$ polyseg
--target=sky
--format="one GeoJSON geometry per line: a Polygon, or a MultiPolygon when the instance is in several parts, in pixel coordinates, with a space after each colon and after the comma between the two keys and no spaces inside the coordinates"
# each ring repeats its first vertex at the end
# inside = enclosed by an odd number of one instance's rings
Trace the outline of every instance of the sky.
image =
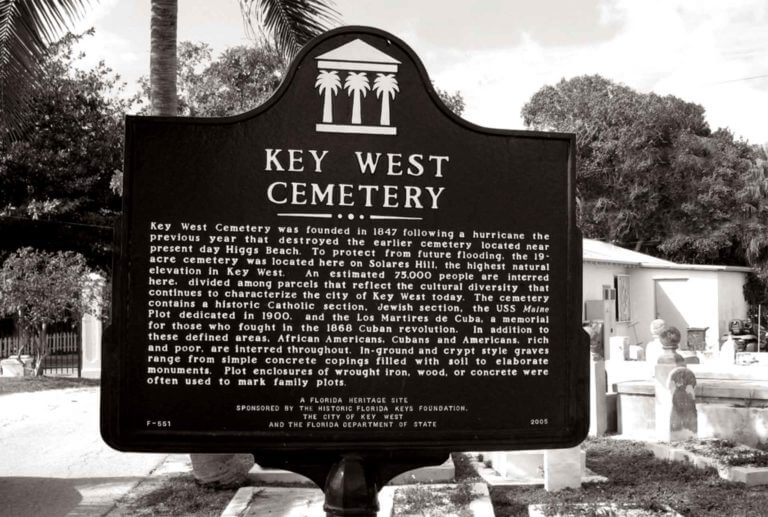
{"type": "MultiPolygon", "coordinates": [[[[478,125],[508,129],[524,129],[520,109],[540,87],[583,74],[598,74],[642,92],[669,94],[703,105],[711,128],[728,127],[736,136],[757,144],[768,144],[768,0],[485,0],[479,1],[417,0],[335,0],[343,25],[365,25],[383,29],[402,39],[418,54],[435,84],[444,90],[461,92],[467,105],[463,117],[478,125]]],[[[97,34],[82,45],[89,64],[102,58],[129,83],[129,90],[149,69],[149,0],[99,0],[77,27],[80,31],[93,26],[97,34]]],[[[207,42],[216,53],[232,45],[249,44],[237,0],[179,0],[178,39],[207,42]]]]}

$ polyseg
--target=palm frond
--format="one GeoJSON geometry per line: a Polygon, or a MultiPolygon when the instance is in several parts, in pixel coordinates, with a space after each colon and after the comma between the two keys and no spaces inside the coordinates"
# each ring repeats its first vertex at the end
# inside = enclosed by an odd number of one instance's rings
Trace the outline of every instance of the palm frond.
{"type": "Polygon", "coordinates": [[[253,33],[254,20],[271,34],[278,49],[287,59],[291,59],[297,54],[301,47],[314,37],[324,32],[334,25],[338,25],[339,13],[334,9],[332,0],[239,0],[244,20],[253,33]]]}
{"type": "Polygon", "coordinates": [[[23,124],[30,93],[39,80],[38,63],[49,45],[57,39],[73,20],[81,16],[89,2],[88,0],[0,0],[0,126],[5,126],[12,134],[19,132],[23,124]]]}

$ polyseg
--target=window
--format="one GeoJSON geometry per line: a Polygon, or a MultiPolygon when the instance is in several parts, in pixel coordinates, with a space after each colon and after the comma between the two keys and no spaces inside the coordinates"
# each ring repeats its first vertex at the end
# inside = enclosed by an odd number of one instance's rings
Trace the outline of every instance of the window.
{"type": "Polygon", "coordinates": [[[616,300],[616,322],[627,322],[631,320],[630,307],[630,284],[628,275],[616,275],[615,278],[616,300]]]}

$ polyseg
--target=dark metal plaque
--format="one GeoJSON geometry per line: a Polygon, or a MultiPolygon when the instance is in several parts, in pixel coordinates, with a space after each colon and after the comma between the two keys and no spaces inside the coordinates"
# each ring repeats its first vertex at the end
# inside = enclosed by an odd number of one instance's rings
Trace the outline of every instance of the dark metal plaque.
{"type": "Polygon", "coordinates": [[[102,429],[106,442],[122,450],[223,452],[227,451],[326,450],[386,451],[394,449],[459,450],[546,448],[575,445],[587,434],[588,346],[580,325],[581,281],[581,239],[574,220],[574,135],[485,129],[456,117],[441,104],[416,54],[397,38],[376,29],[353,27],[335,30],[313,41],[297,57],[278,92],[260,109],[232,118],[127,117],[124,203],[115,273],[113,327],[104,352],[102,429]]]}

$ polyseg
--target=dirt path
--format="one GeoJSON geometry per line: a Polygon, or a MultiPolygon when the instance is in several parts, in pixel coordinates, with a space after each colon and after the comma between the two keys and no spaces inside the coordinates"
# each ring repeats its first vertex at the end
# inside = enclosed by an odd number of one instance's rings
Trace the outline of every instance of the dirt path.
{"type": "Polygon", "coordinates": [[[148,474],[162,461],[165,455],[153,454],[121,453],[110,448],[101,440],[99,432],[99,388],[77,388],[5,395],[0,395],[0,509],[2,514],[17,517],[54,517],[70,515],[89,516],[103,515],[111,508],[114,502],[148,474]]]}

